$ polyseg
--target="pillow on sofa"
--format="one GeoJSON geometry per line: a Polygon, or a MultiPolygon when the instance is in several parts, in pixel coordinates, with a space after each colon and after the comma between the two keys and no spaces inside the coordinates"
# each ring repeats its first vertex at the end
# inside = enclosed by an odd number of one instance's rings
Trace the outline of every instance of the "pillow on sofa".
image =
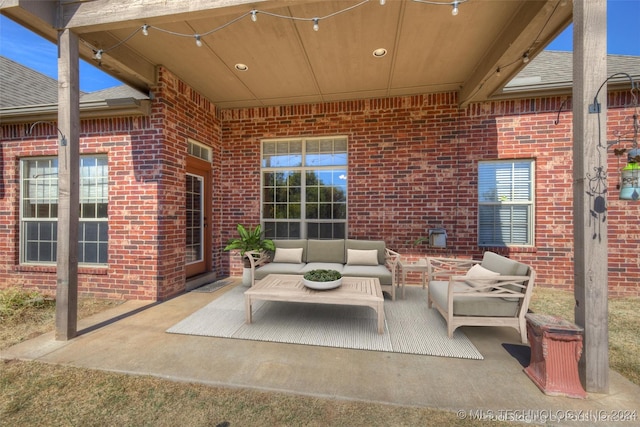
{"type": "Polygon", "coordinates": [[[347,265],[378,265],[378,251],[374,249],[372,250],[365,250],[347,249],[347,265]]]}
{"type": "Polygon", "coordinates": [[[303,248],[281,248],[277,247],[275,253],[273,262],[282,263],[294,263],[298,264],[302,263],[302,258],[303,248]]]}
{"type": "Polygon", "coordinates": [[[479,264],[476,264],[467,271],[465,277],[469,279],[474,279],[473,282],[465,281],[469,285],[473,287],[478,287],[488,285],[496,284],[498,280],[484,279],[488,277],[490,278],[493,277],[497,278],[501,274],[490,270],[483,267],[479,264]],[[476,278],[481,278],[481,280],[475,280],[476,278]]]}

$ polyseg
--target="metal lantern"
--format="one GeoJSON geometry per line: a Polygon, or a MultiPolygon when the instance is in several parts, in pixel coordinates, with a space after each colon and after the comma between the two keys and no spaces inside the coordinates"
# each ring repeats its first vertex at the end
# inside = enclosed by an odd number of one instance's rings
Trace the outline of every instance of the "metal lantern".
{"type": "Polygon", "coordinates": [[[640,176],[640,164],[638,160],[640,157],[640,149],[634,148],[628,152],[628,163],[621,171],[621,181],[620,194],[619,198],[622,200],[640,200],[640,184],[639,180],[640,176]]]}

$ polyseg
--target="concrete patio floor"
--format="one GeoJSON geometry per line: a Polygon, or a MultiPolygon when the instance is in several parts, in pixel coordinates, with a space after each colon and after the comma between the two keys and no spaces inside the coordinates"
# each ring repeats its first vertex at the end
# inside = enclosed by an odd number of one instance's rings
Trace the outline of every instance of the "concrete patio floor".
{"type": "Polygon", "coordinates": [[[586,399],[546,396],[522,371],[528,361],[516,356],[529,352],[520,344],[518,332],[510,328],[467,327],[462,329],[485,358],[481,361],[380,352],[169,334],[164,331],[230,289],[230,285],[211,293],[189,292],[168,301],[152,305],[131,301],[80,322],[80,336],[70,341],[56,341],[53,333],[45,334],[2,351],[0,358],[27,360],[138,375],[148,375],[176,381],[289,393],[320,397],[442,409],[457,412],[462,417],[484,416],[489,419],[518,420],[538,424],[546,422],[555,425],[580,423],[590,425],[640,425],[638,418],[633,422],[617,422],[612,419],[622,411],[640,411],[640,388],[615,372],[610,372],[610,392],[606,394],[589,393],[586,399]]]}

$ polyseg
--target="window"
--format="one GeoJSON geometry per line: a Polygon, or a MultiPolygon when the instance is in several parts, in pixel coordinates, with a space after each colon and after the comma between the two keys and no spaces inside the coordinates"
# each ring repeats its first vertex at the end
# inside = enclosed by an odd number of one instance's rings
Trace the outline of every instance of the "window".
{"type": "Polygon", "coordinates": [[[305,238],[318,239],[341,239],[346,237],[347,217],[347,137],[335,137],[333,138],[306,138],[286,140],[267,140],[262,142],[262,217],[263,227],[266,238],[289,239],[305,238]]]}
{"type": "MultiPolygon", "coordinates": [[[[49,264],[56,262],[58,192],[58,169],[57,158],[38,158],[21,160],[21,231],[20,235],[21,259],[22,263],[49,264]]],[[[78,259],[80,263],[107,264],[108,236],[107,205],[108,201],[108,169],[106,156],[95,155],[93,156],[82,156],[80,162],[80,191],[78,250],[78,259]]]]}
{"type": "Polygon", "coordinates": [[[479,238],[478,242],[480,246],[533,246],[534,214],[534,172],[535,162],[531,160],[515,160],[513,161],[491,161],[479,162],[478,169],[479,212],[478,217],[479,230],[478,234],[479,238]]]}

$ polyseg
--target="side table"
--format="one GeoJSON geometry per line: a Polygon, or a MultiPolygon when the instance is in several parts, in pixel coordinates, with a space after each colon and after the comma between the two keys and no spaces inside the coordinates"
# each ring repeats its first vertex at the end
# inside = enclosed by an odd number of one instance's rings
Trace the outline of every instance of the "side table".
{"type": "Polygon", "coordinates": [[[416,263],[412,263],[404,262],[401,260],[399,261],[399,265],[402,271],[402,279],[401,283],[402,291],[402,298],[405,299],[405,292],[406,276],[407,272],[412,271],[416,271],[421,273],[421,278],[422,288],[425,289],[426,287],[426,278],[428,271],[428,265],[426,259],[421,259],[416,263]]]}
{"type": "Polygon", "coordinates": [[[526,314],[528,338],[531,346],[531,361],[525,372],[529,377],[545,394],[553,396],[564,396],[576,398],[585,398],[586,394],[580,381],[578,370],[578,362],[582,354],[583,342],[583,329],[574,324],[556,316],[530,313],[526,314]]]}

